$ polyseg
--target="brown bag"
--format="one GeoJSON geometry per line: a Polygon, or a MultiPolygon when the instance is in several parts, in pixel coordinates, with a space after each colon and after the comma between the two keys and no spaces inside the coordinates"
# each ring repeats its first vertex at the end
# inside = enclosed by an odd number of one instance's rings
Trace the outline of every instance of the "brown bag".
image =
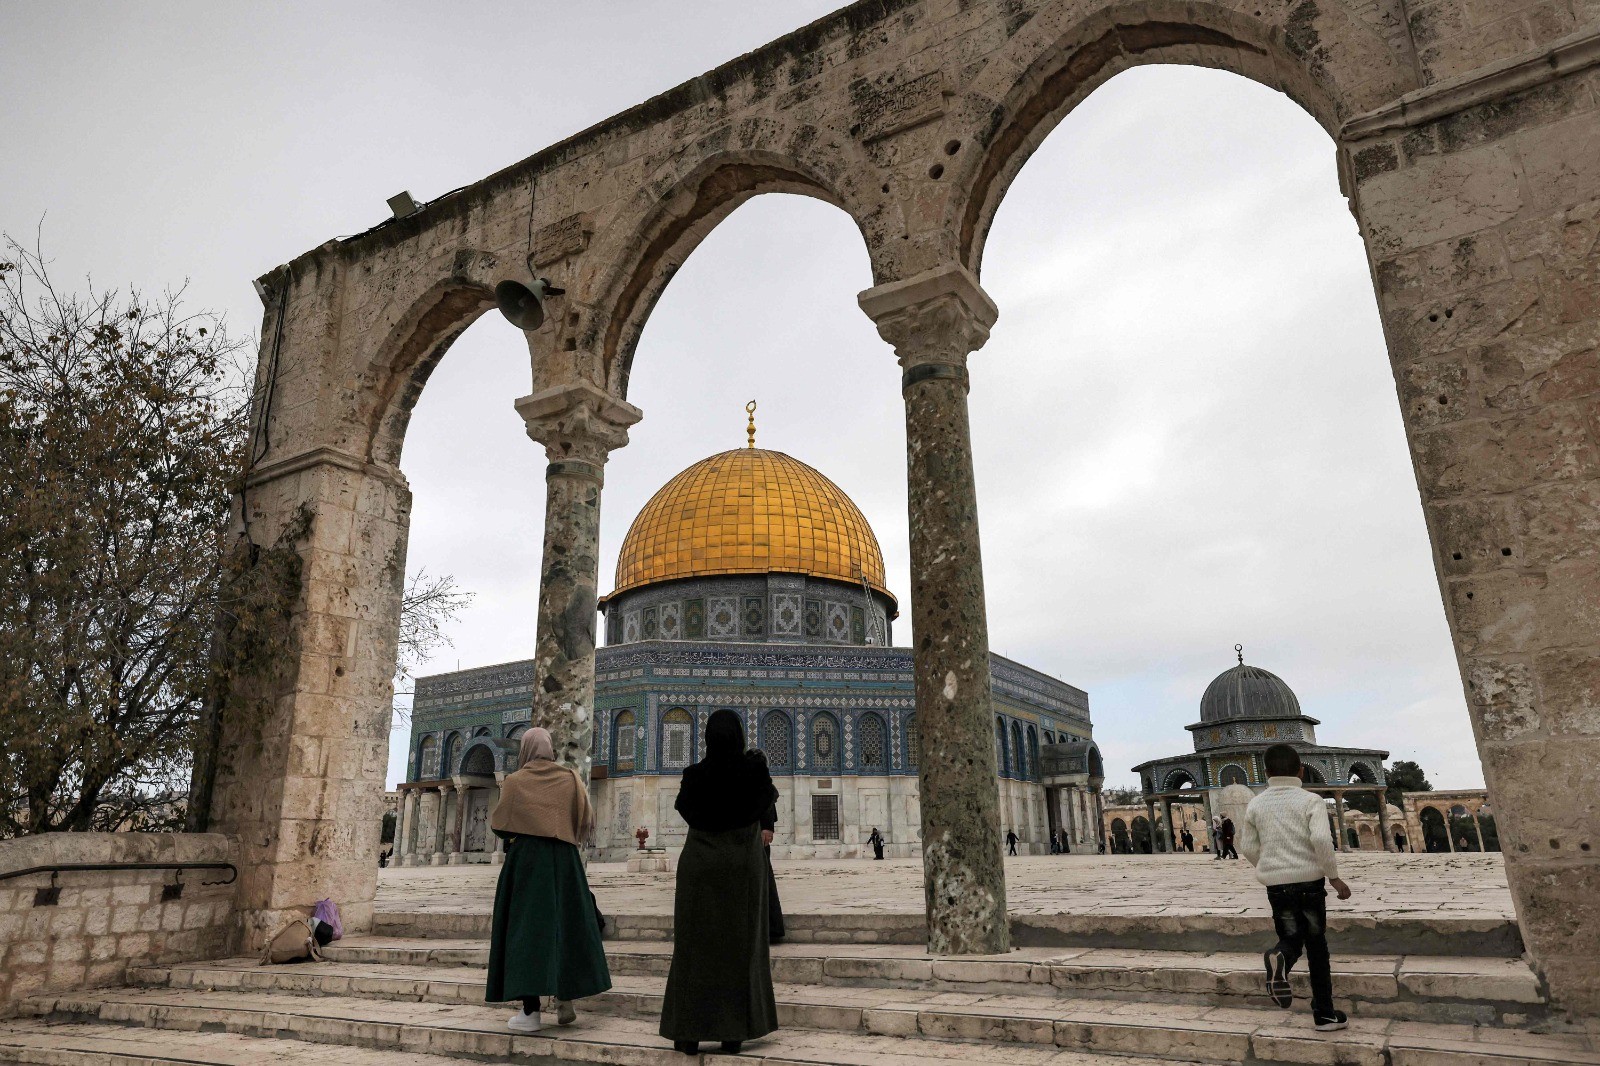
{"type": "Polygon", "coordinates": [[[288,923],[268,941],[261,960],[263,965],[323,960],[309,924],[305,919],[295,919],[288,923]]]}

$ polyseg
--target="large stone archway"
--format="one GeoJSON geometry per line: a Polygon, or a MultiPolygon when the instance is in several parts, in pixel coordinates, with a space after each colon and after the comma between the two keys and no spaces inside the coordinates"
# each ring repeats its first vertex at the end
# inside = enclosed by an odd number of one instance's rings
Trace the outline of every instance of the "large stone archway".
{"type": "Polygon", "coordinates": [[[904,367],[923,834],[931,948],[951,952],[1002,951],[1007,941],[987,675],[987,636],[966,405],[966,356],[984,344],[998,311],[979,285],[984,236],[1008,185],[1039,141],[1100,82],[1135,63],[1180,62],[1223,67],[1291,94],[1335,140],[1341,179],[1367,248],[1442,591],[1526,942],[1558,1001],[1600,1014],[1600,859],[1592,849],[1600,822],[1600,316],[1600,132],[1594,90],[1600,26],[1523,0],[1244,3],[1233,0],[863,0],[398,220],[313,250],[268,274],[254,459],[240,508],[240,531],[263,547],[290,530],[304,563],[291,662],[264,731],[224,730],[231,759],[219,774],[211,824],[240,838],[246,937],[325,894],[339,897],[355,930],[370,921],[395,640],[411,499],[398,463],[411,404],[452,340],[487,307],[494,283],[543,273],[567,291],[529,342],[531,391],[517,406],[550,459],[533,717],[555,731],[565,759],[585,770],[591,730],[597,536],[605,460],[642,413],[626,402],[633,345],[658,293],[699,239],[742,200],[768,190],[819,196],[849,213],[864,237],[876,285],[861,300],[904,367]]]}

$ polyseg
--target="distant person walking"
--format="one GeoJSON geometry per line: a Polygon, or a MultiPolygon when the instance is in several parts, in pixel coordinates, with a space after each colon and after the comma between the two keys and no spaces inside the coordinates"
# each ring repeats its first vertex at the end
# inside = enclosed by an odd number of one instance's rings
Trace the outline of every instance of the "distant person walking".
{"type": "Polygon", "coordinates": [[[1314,1026],[1320,1032],[1347,1028],[1347,1016],[1334,1007],[1326,928],[1326,881],[1343,901],[1351,896],[1350,888],[1338,877],[1336,854],[1328,830],[1325,800],[1301,787],[1304,773],[1298,752],[1287,744],[1273,744],[1264,753],[1269,787],[1250,801],[1244,816],[1243,845],[1245,856],[1255,868],[1258,881],[1265,885],[1279,942],[1264,953],[1268,995],[1280,1008],[1289,1009],[1294,1001],[1289,974],[1303,950],[1308,961],[1314,1026]]]}
{"type": "Polygon", "coordinates": [[[764,1036],[778,1028],[769,954],[768,876],[761,822],[778,795],[765,764],[746,755],[743,723],[735,711],[714,711],[706,725],[706,757],[684,769],[675,806],[690,827],[678,864],[675,895],[673,952],[663,1000],[659,1032],[684,1054],[697,1055],[700,1041],[719,1041],[725,1053],[738,1054],[744,1041],[764,1036]]]}
{"type": "Polygon", "coordinates": [[[884,860],[884,855],[885,841],[877,827],[873,827],[868,839],[868,843],[872,846],[875,860],[884,860]]]}
{"type": "Polygon", "coordinates": [[[1020,838],[1012,830],[1008,830],[1006,834],[1006,842],[1009,855],[1013,856],[1017,855],[1017,844],[1020,838]]]}
{"type": "Polygon", "coordinates": [[[1405,852],[1407,849],[1407,838],[1403,832],[1396,830],[1394,834],[1394,841],[1396,852],[1405,852]]]}
{"type": "Polygon", "coordinates": [[[1224,847],[1222,841],[1222,817],[1214,816],[1212,820],[1210,829],[1213,858],[1219,860],[1224,857],[1224,847]]]}
{"type": "Polygon", "coordinates": [[[508,1028],[518,1032],[537,1032],[541,1027],[541,997],[553,997],[559,1024],[566,1025],[577,1019],[572,1000],[596,995],[612,988],[595,905],[585,873],[578,845],[593,833],[594,819],[586,788],[574,770],[556,763],[549,731],[534,726],[522,734],[519,769],[506,777],[489,826],[507,844],[494,903],[486,993],[487,1003],[521,1000],[521,1010],[510,1018],[508,1028]]]}
{"type": "Polygon", "coordinates": [[[1221,833],[1224,858],[1239,859],[1239,853],[1235,846],[1235,840],[1236,830],[1235,825],[1231,818],[1225,816],[1222,821],[1221,833]]]}
{"type": "MultiPolygon", "coordinates": [[[[768,888],[768,916],[769,944],[779,943],[785,938],[786,930],[771,859],[771,845],[774,839],[777,819],[776,796],[774,791],[774,799],[768,805],[760,820],[762,841],[766,864],[768,888]]],[[[770,773],[765,753],[759,749],[751,749],[747,755],[770,773]]]]}

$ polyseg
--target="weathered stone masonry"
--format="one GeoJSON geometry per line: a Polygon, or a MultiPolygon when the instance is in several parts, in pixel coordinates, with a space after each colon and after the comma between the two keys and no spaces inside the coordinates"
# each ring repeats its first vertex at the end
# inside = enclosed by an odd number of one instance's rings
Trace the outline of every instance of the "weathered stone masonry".
{"type": "MultiPolygon", "coordinates": [[[[625,405],[633,347],[659,293],[702,236],[749,196],[778,190],[816,196],[851,214],[868,250],[875,286],[862,301],[898,348],[884,296],[940,278],[933,302],[966,310],[941,319],[941,371],[906,383],[913,536],[960,552],[955,567],[916,551],[912,611],[926,765],[977,719],[985,633],[960,365],[994,315],[979,286],[984,240],[1005,190],[1035,147],[1077,103],[1119,70],[1145,63],[1191,63],[1229,70],[1290,94],[1336,141],[1340,179],[1365,239],[1443,594],[1527,943],[1556,1000],[1581,1013],[1600,1013],[1600,557],[1600,115],[1600,7],[1587,0],[876,0],[853,5],[462,190],[358,237],[324,245],[269,274],[257,460],[244,505],[251,536],[265,545],[300,507],[312,511],[295,665],[255,758],[219,779],[215,828],[239,836],[246,933],[327,893],[345,900],[355,929],[368,916],[409,498],[399,467],[406,418],[430,371],[455,337],[490,305],[494,283],[540,271],[568,291],[530,341],[533,397],[566,396],[600,425],[580,462],[596,466],[637,412],[625,405]]],[[[593,538],[601,479],[567,467],[553,470],[540,610],[538,709],[579,761],[592,712],[593,538]]],[[[967,951],[1004,942],[999,854],[962,845],[957,867],[992,900],[980,908],[929,895],[935,947],[967,951]]],[[[995,807],[990,770],[948,780],[950,795],[924,807],[924,837],[967,841],[995,807]]],[[[557,449],[564,438],[533,426],[536,438],[557,449]]],[[[930,887],[951,873],[928,858],[930,887]]]]}

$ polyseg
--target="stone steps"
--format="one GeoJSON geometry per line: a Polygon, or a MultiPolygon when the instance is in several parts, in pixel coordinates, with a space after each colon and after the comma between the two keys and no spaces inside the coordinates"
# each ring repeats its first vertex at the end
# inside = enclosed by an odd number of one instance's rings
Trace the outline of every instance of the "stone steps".
{"type": "MultiPolygon", "coordinates": [[[[1600,1057],[1581,1034],[1368,1017],[1354,1017],[1348,1031],[1315,1033],[1303,1001],[1294,1013],[1263,1006],[1232,1006],[1082,998],[1053,989],[1022,993],[783,983],[775,988],[785,1031],[807,1031],[844,1038],[878,1037],[1019,1049],[1059,1047],[1102,1055],[1132,1055],[1203,1062],[1338,1063],[1353,1066],[1524,1066],[1535,1063],[1600,1064],[1600,1057]]],[[[483,987],[482,971],[462,965],[392,965],[340,962],[263,968],[249,959],[138,970],[132,976],[159,986],[104,996],[93,994],[41,998],[35,1009],[57,1015],[185,1027],[209,1009],[317,1016],[321,1003],[365,1003],[383,1017],[402,1005],[406,1023],[419,1024],[445,1010],[477,1010],[483,987]]],[[[583,1002],[579,1009],[603,1029],[615,1020],[654,1025],[665,980],[655,976],[618,976],[612,991],[583,1002]]],[[[295,1020],[289,1030],[300,1039],[314,1039],[320,1023],[295,1020]]],[[[388,1037],[390,1045],[418,1051],[437,1047],[388,1037]]]]}
{"type": "MultiPolygon", "coordinates": [[[[1259,954],[1093,949],[1020,949],[1002,957],[930,959],[919,947],[785,944],[772,948],[774,980],[791,984],[917,988],[957,992],[977,991],[1223,1005],[1262,1000],[1262,968],[1259,954]]],[[[1341,1006],[1355,1016],[1379,1016],[1415,1020],[1521,1026],[1546,1017],[1545,1003],[1534,974],[1520,960],[1419,956],[1343,956],[1334,958],[1335,985],[1341,1006]]],[[[487,966],[488,948],[484,941],[365,937],[343,941],[327,948],[330,960],[386,966],[487,966]]],[[[614,940],[606,945],[613,977],[664,976],[670,963],[671,944],[614,940]]],[[[1302,965],[1293,976],[1297,996],[1309,999],[1309,985],[1302,965]]]]}
{"type": "Polygon", "coordinates": [[[169,1064],[252,1066],[265,1062],[327,1066],[431,1066],[463,1059],[595,1064],[599,1066],[682,1066],[700,1061],[731,1066],[978,1066],[1157,1066],[1175,1063],[1197,1066],[1203,1060],[1112,1055],[1046,1044],[1023,1046],[785,1029],[747,1045],[743,1055],[689,1060],[659,1038],[654,1019],[583,1013],[572,1027],[549,1026],[537,1035],[510,1034],[504,1025],[509,1012],[500,1007],[383,1002],[350,997],[133,989],[38,998],[29,1004],[42,1020],[0,1022],[0,1061],[46,1063],[169,1064]],[[247,1058],[250,1037],[258,1038],[266,1055],[247,1058]]]}
{"type": "Polygon", "coordinates": [[[216,1031],[190,1032],[166,1028],[138,1028],[94,1022],[57,1024],[27,1018],[0,1022],[0,1063],[34,1064],[38,1066],[168,1066],[172,1064],[205,1064],[209,1066],[452,1066],[460,1061],[442,1056],[353,1047],[333,1049],[324,1044],[216,1031]]]}
{"type": "MultiPolygon", "coordinates": [[[[1012,912],[1010,921],[1013,944],[1020,947],[1083,947],[1160,950],[1181,942],[1188,950],[1215,952],[1249,952],[1274,939],[1270,916],[1236,914],[1080,914],[1012,912]]],[[[1433,914],[1405,917],[1332,913],[1328,918],[1329,935],[1344,954],[1519,957],[1524,949],[1516,921],[1507,918],[1446,917],[1433,914]]],[[[849,943],[925,945],[926,929],[922,913],[859,912],[785,913],[789,943],[849,943]]],[[[374,917],[375,936],[485,939],[490,935],[491,915],[487,912],[465,913],[448,910],[379,910],[374,917]]],[[[606,939],[663,941],[672,939],[671,913],[608,913],[606,939]]]]}

